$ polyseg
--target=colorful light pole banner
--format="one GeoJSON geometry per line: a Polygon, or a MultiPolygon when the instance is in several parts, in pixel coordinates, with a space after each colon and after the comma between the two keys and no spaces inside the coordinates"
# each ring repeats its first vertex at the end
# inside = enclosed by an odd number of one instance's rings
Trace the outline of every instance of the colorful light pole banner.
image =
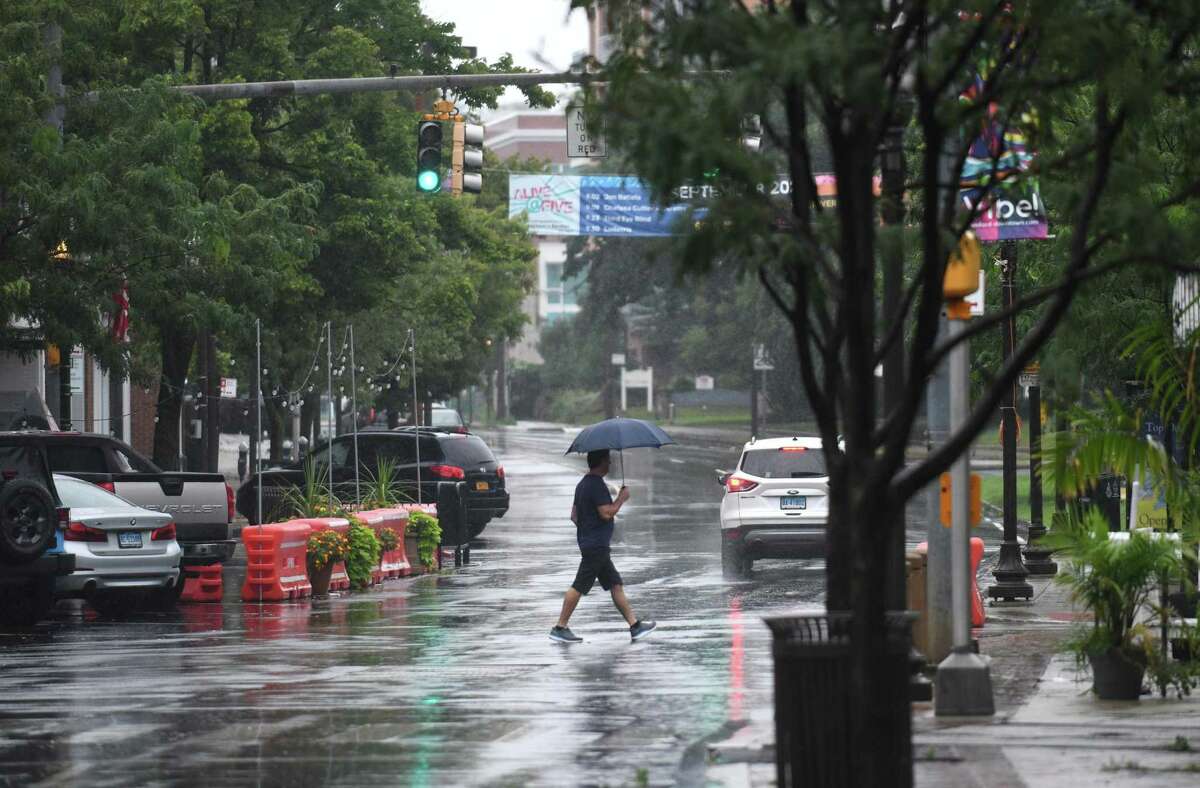
{"type": "MultiPolygon", "coordinates": [[[[1028,173],[1034,157],[1021,130],[1003,127],[997,118],[999,109],[993,103],[988,109],[980,134],[970,145],[960,178],[960,200],[966,211],[979,210],[972,226],[979,240],[986,243],[1007,240],[1048,238],[1048,224],[1036,177],[1028,173]]],[[[965,101],[974,101],[984,88],[983,77],[977,76],[973,83],[960,97],[965,101]]]]}

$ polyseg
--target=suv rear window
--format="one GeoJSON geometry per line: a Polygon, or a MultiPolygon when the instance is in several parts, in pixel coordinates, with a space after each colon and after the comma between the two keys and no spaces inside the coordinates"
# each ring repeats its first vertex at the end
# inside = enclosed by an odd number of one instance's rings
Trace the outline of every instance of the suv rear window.
{"type": "Polygon", "coordinates": [[[439,441],[447,462],[463,467],[485,463],[495,462],[495,457],[485,443],[478,436],[469,435],[465,436],[447,436],[439,441]]]}
{"type": "Polygon", "coordinates": [[[80,445],[58,444],[49,441],[46,446],[46,452],[51,471],[55,472],[80,473],[108,473],[109,469],[103,450],[100,446],[92,445],[80,445]]]}
{"type": "Polygon", "coordinates": [[[820,477],[828,474],[823,450],[811,448],[801,450],[789,448],[757,449],[748,450],[744,453],[741,468],[747,474],[764,478],[789,478],[820,477]]]}

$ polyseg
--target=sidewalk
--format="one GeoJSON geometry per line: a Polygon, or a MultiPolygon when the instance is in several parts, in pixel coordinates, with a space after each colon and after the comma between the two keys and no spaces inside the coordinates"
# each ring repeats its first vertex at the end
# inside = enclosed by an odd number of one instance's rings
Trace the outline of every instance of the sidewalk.
{"type": "MultiPolygon", "coordinates": [[[[1200,698],[1166,699],[1148,695],[1136,702],[1102,702],[1091,695],[1088,671],[1076,672],[1073,657],[1056,653],[1079,614],[1072,611],[1063,588],[1046,579],[1031,579],[1036,591],[1033,602],[989,606],[987,625],[976,632],[982,653],[991,658],[991,675],[997,711],[991,718],[936,718],[931,703],[913,703],[913,747],[915,784],[926,787],[1073,786],[1113,785],[1194,786],[1200,784],[1200,698]]],[[[775,786],[772,709],[753,709],[749,722],[726,739],[708,746],[707,786],[775,786]]]]}

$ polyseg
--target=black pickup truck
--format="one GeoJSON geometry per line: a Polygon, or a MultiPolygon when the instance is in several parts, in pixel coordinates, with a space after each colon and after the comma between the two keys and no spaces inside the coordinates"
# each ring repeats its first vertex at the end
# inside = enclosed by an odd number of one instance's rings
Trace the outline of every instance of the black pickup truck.
{"type": "Polygon", "coordinates": [[[34,624],[46,614],[53,603],[55,578],[74,572],[74,556],[63,552],[58,529],[59,521],[64,514],[43,454],[33,446],[0,444],[0,624],[28,626],[34,624]]]}
{"type": "Polygon", "coordinates": [[[42,451],[51,472],[69,475],[98,485],[138,506],[172,515],[177,528],[177,539],[183,551],[183,564],[191,567],[221,562],[232,556],[236,543],[232,538],[231,523],[235,512],[233,491],[220,473],[164,472],[126,443],[105,435],[68,432],[25,431],[21,432],[0,432],[0,446],[34,446],[42,451]]]}

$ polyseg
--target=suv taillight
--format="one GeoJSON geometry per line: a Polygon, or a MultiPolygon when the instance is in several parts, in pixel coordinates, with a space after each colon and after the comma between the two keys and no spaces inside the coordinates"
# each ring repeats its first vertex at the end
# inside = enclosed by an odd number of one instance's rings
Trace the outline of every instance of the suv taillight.
{"type": "Polygon", "coordinates": [[[497,476],[501,479],[505,479],[505,472],[503,466],[497,466],[497,471],[496,469],[497,476]]]}
{"type": "Polygon", "coordinates": [[[435,476],[446,479],[456,479],[460,480],[465,479],[465,472],[463,468],[456,466],[443,465],[439,464],[430,467],[430,472],[435,476]]]}
{"type": "Polygon", "coordinates": [[[93,542],[108,542],[108,536],[106,532],[101,530],[89,527],[80,522],[69,522],[64,533],[64,541],[93,542]]]}
{"type": "Polygon", "coordinates": [[[65,531],[68,527],[70,522],[70,509],[67,507],[57,507],[57,516],[58,528],[65,531]]]}
{"type": "Polygon", "coordinates": [[[172,522],[164,526],[154,530],[151,534],[151,541],[164,541],[176,539],[176,524],[172,522]]]}
{"type": "Polygon", "coordinates": [[[758,482],[734,475],[727,479],[726,485],[728,492],[733,493],[747,492],[752,490],[758,486],[758,482]]]}
{"type": "Polygon", "coordinates": [[[227,503],[227,521],[231,523],[235,519],[236,513],[235,493],[230,485],[225,483],[227,503]]]}
{"type": "Polygon", "coordinates": [[[106,482],[99,482],[95,485],[105,490],[110,493],[115,494],[115,483],[108,481],[106,482]]]}

